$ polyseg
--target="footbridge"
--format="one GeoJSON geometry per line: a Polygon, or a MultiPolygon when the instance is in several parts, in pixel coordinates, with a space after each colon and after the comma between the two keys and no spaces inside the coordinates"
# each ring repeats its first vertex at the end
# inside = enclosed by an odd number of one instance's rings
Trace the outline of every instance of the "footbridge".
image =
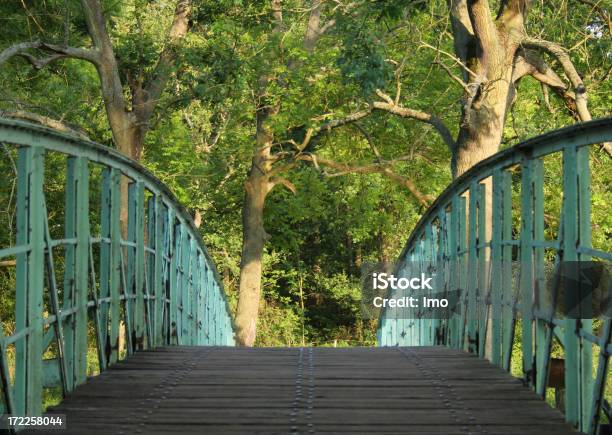
{"type": "MultiPolygon", "coordinates": [[[[440,311],[420,306],[404,310],[383,309],[378,330],[379,348],[235,348],[232,317],[223,286],[205,246],[190,217],[168,188],[143,167],[109,148],[27,123],[0,119],[0,141],[15,172],[14,185],[7,188],[14,203],[16,231],[9,246],[0,246],[0,260],[14,263],[11,288],[1,289],[5,309],[0,330],[0,411],[6,416],[63,416],[64,434],[194,433],[261,434],[371,433],[516,434],[608,433],[612,318],[607,310],[594,317],[567,309],[578,297],[563,284],[562,265],[601,265],[601,271],[612,258],[608,229],[592,226],[591,160],[606,158],[597,145],[612,140],[612,118],[571,126],[534,138],[490,157],[453,182],[428,209],[412,233],[400,257],[395,274],[402,277],[424,272],[435,276],[437,296],[455,301],[440,311]],[[62,400],[57,406],[45,407],[53,396],[62,400]],[[549,292],[543,290],[551,272],[553,285],[549,292]]],[[[32,427],[22,426],[15,430],[27,434],[32,427]]]]}

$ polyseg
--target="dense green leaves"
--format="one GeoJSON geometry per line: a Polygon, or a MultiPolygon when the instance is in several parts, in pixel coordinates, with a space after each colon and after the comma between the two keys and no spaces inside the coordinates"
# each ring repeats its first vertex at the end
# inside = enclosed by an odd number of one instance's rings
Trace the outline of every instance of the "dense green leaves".
{"type": "MultiPolygon", "coordinates": [[[[269,126],[279,139],[276,148],[287,151],[303,139],[306,129],[347,115],[370,104],[378,87],[393,97],[399,80],[402,105],[439,115],[454,134],[458,131],[462,90],[435,62],[444,62],[456,75],[461,72],[446,53],[454,52],[445,2],[394,0],[355,2],[325,2],[321,24],[336,21],[319,40],[313,53],[303,47],[310,1],[283,0],[284,34],[273,35],[270,1],[196,1],[189,34],[177,52],[179,61],[161,98],[145,143],[143,162],[168,184],[191,211],[203,214],[201,230],[220,269],[233,304],[238,283],[242,230],[240,222],[245,176],[254,154],[256,107],[280,107],[269,126]],[[260,96],[262,77],[268,79],[267,91],[260,96]]],[[[372,343],[373,325],[362,322],[359,310],[359,269],[361,262],[395,257],[423,210],[405,188],[377,174],[330,177],[332,170],[303,163],[284,175],[297,187],[296,194],[276,186],[266,201],[265,226],[271,237],[266,249],[258,343],[266,345],[308,343],[323,344],[372,343]]],[[[369,165],[376,160],[364,130],[385,160],[401,158],[393,167],[395,172],[413,181],[423,194],[435,196],[450,182],[449,151],[429,125],[376,112],[358,124],[335,130],[317,145],[318,155],[352,165],[369,165]]],[[[82,61],[63,59],[37,71],[19,57],[0,65],[0,110],[28,110],[83,127],[94,140],[113,146],[94,67],[82,61]]],[[[579,1],[534,2],[526,31],[566,46],[586,84],[593,117],[609,115],[612,99],[610,75],[612,42],[598,15],[579,1]]],[[[126,90],[131,79],[152,73],[162,47],[175,2],[103,1],[109,27],[126,90]]],[[[11,1],[0,4],[0,48],[35,39],[86,47],[91,46],[79,3],[49,0],[27,2],[11,1]]],[[[524,77],[506,125],[502,147],[574,121],[563,102],[552,91],[547,101],[538,82],[524,77]]],[[[610,239],[610,165],[605,154],[593,152],[593,175],[594,245],[603,249],[610,239]]],[[[547,165],[547,196],[550,200],[550,234],[553,238],[560,202],[558,161],[547,165]]],[[[10,182],[1,182],[0,204],[5,205],[11,193],[10,182]]],[[[11,269],[0,268],[1,286],[11,286],[11,269]]],[[[8,238],[9,219],[3,218],[0,235],[2,246],[8,238]]],[[[1,160],[2,174],[9,174],[10,161],[4,155],[1,160]]],[[[556,61],[546,58],[565,81],[556,61]]]]}

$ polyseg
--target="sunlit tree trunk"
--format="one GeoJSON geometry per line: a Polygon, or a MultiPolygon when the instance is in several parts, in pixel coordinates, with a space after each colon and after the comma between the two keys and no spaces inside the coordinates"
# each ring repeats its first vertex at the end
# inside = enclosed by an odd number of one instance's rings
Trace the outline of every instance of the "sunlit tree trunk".
{"type": "Polygon", "coordinates": [[[513,78],[519,44],[524,35],[524,15],[527,1],[503,1],[498,17],[494,20],[487,0],[453,0],[451,4],[451,14],[455,51],[458,58],[463,64],[462,75],[466,87],[463,99],[459,133],[452,155],[452,168],[454,177],[459,176],[480,161],[497,152],[501,143],[506,116],[514,98],[514,85],[513,78]]]}
{"type": "MultiPolygon", "coordinates": [[[[264,225],[264,213],[265,199],[271,188],[267,173],[268,165],[265,157],[270,154],[266,151],[265,145],[260,144],[255,156],[246,181],[244,201],[242,212],[243,240],[240,273],[239,296],[235,321],[237,342],[244,346],[253,346],[256,338],[256,331],[261,295],[262,265],[265,244],[268,238],[264,225]]],[[[266,142],[264,137],[262,142],[266,142]]]]}
{"type": "MultiPolygon", "coordinates": [[[[270,104],[266,97],[268,86],[273,80],[266,71],[258,79],[259,88],[258,93],[259,103],[256,109],[256,141],[254,155],[245,185],[245,194],[242,212],[243,235],[238,302],[235,322],[237,343],[244,346],[253,346],[255,342],[261,292],[262,267],[265,244],[268,238],[264,225],[264,215],[265,199],[276,183],[271,178],[272,163],[271,154],[274,136],[266,124],[280,111],[279,103],[270,104]]],[[[279,34],[284,32],[284,27],[281,0],[271,0],[271,8],[274,25],[272,33],[279,34]]]]}
{"type": "MultiPolygon", "coordinates": [[[[493,20],[491,10],[486,0],[456,0],[451,3],[451,18],[453,25],[455,50],[457,56],[464,65],[462,76],[467,85],[464,94],[459,132],[452,154],[451,170],[454,178],[458,177],[475,165],[498,151],[501,143],[507,113],[514,100],[514,73],[519,42],[524,36],[524,16],[528,2],[513,0],[502,2],[497,19],[493,20]]],[[[485,240],[480,243],[490,240],[492,233],[492,180],[488,178],[483,181],[485,189],[485,240]]],[[[491,353],[491,315],[486,329],[485,356],[490,357],[491,353]]],[[[480,254],[485,256],[485,261],[490,261],[490,250],[483,248],[480,254]]],[[[487,283],[480,282],[481,291],[487,288],[487,283]]],[[[470,259],[473,268],[477,259],[470,259]]],[[[478,231],[472,228],[468,231],[478,231]]]]}

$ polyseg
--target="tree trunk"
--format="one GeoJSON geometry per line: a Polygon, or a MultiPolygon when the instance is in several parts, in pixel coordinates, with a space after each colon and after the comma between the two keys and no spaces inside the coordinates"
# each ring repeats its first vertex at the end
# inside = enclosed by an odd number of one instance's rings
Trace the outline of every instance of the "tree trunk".
{"type": "Polygon", "coordinates": [[[497,152],[501,143],[506,116],[514,97],[514,86],[512,82],[514,49],[507,54],[508,61],[501,65],[492,72],[488,72],[487,83],[476,97],[469,96],[465,98],[473,98],[471,107],[464,108],[461,119],[461,125],[456,146],[452,156],[452,169],[453,177],[456,178],[481,161],[497,152]]]}
{"type": "MultiPolygon", "coordinates": [[[[280,111],[280,105],[267,102],[267,89],[272,77],[266,72],[259,77],[258,82],[260,88],[257,93],[259,100],[256,110],[256,146],[252,163],[245,185],[245,198],[242,210],[243,240],[240,273],[239,296],[235,321],[236,331],[236,340],[239,345],[251,347],[255,344],[258,313],[261,293],[262,262],[265,244],[269,237],[264,228],[264,209],[266,196],[275,185],[270,179],[270,172],[272,168],[271,149],[274,142],[274,135],[266,123],[280,111]]],[[[271,0],[272,14],[275,25],[273,32],[279,34],[283,32],[283,24],[281,0],[271,0]]]]}
{"type": "Polygon", "coordinates": [[[514,99],[515,93],[513,77],[517,52],[525,32],[524,21],[527,6],[525,1],[513,0],[502,2],[497,19],[493,20],[488,2],[484,0],[452,0],[450,10],[456,54],[466,68],[462,69],[463,79],[467,83],[463,102],[460,129],[452,159],[452,170],[454,179],[459,176],[480,161],[497,152],[501,143],[506,115],[514,99]]]}
{"type": "MultiPolygon", "coordinates": [[[[467,67],[463,72],[463,78],[468,83],[464,97],[460,127],[456,145],[453,150],[451,166],[453,178],[459,177],[475,165],[498,151],[502,140],[506,116],[513,102],[515,95],[514,75],[519,42],[524,34],[524,15],[527,3],[516,0],[503,2],[497,20],[493,21],[488,3],[483,0],[454,0],[451,7],[456,54],[467,67]]],[[[478,244],[491,241],[492,231],[492,181],[490,177],[481,181],[485,189],[484,205],[485,209],[485,240],[479,240],[478,244]]],[[[489,312],[487,325],[484,354],[486,358],[491,358],[491,313],[489,312]]],[[[488,263],[490,259],[490,248],[485,248],[480,253],[488,263]]],[[[480,281],[479,286],[481,292],[486,291],[489,283],[480,281]]],[[[479,230],[476,228],[469,228],[468,232],[479,230]]],[[[465,195],[469,203],[469,194],[465,195]]]]}
{"type": "MultiPolygon", "coordinates": [[[[137,161],[141,161],[144,136],[141,132],[141,130],[136,124],[131,113],[121,110],[122,113],[114,113],[111,118],[109,111],[109,119],[115,143],[118,151],[124,155],[137,161]]],[[[121,201],[120,220],[121,232],[124,239],[128,238],[128,186],[130,181],[126,176],[121,176],[120,190],[121,194],[121,201]]]]}
{"type": "MultiPolygon", "coordinates": [[[[503,129],[503,119],[499,120],[483,121],[474,122],[472,120],[469,126],[462,128],[457,146],[452,156],[452,170],[453,178],[457,178],[479,162],[494,154],[498,151],[503,129]]],[[[491,115],[497,117],[496,113],[491,115]]]]}
{"type": "Polygon", "coordinates": [[[245,198],[242,212],[243,240],[240,275],[239,298],[235,322],[237,342],[241,345],[250,347],[254,345],[256,334],[256,329],[261,291],[262,263],[265,242],[268,238],[263,221],[265,199],[269,190],[269,185],[266,175],[262,173],[258,165],[254,161],[245,184],[245,198]]]}
{"type": "Polygon", "coordinates": [[[476,96],[466,96],[473,100],[471,106],[463,110],[457,143],[452,156],[452,169],[453,177],[456,178],[481,161],[497,152],[501,143],[506,116],[514,96],[514,87],[512,81],[514,49],[508,55],[508,60],[492,71],[488,71],[485,79],[487,82],[476,96]]]}

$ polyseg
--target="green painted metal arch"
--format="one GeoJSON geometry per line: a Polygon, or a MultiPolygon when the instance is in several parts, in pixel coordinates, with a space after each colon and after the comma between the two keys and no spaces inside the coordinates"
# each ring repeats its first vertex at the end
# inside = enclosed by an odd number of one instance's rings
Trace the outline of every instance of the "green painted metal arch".
{"type": "MultiPolygon", "coordinates": [[[[612,318],[602,315],[599,335],[593,334],[592,319],[575,319],[556,316],[558,285],[553,283],[554,290],[550,301],[543,301],[535,289],[545,283],[545,254],[555,253],[554,267],[559,268],[562,263],[580,264],[595,259],[610,263],[612,255],[608,248],[593,249],[591,222],[591,179],[589,161],[590,145],[612,142],[612,118],[603,118],[553,131],[504,150],[479,163],[448,186],[421,218],[411,233],[398,259],[395,275],[413,275],[424,270],[438,274],[437,283],[446,294],[459,294],[457,309],[437,316],[421,307],[404,311],[384,309],[381,314],[378,327],[378,341],[381,346],[412,345],[446,345],[477,354],[509,370],[517,327],[521,329],[522,367],[524,382],[532,386],[540,396],[545,398],[552,358],[552,343],[556,340],[562,348],[563,358],[554,362],[561,365],[565,387],[565,419],[582,431],[594,434],[598,427],[612,352],[612,318]],[[560,156],[560,182],[563,193],[556,237],[551,240],[545,237],[544,208],[544,157],[556,154],[560,156]],[[514,191],[520,199],[513,204],[513,177],[510,171],[515,169],[514,176],[521,175],[514,191]],[[596,377],[592,376],[594,349],[598,352],[596,377]],[[518,280],[513,280],[513,271],[517,266],[521,272],[518,280]],[[513,222],[513,212],[520,215],[520,223],[513,222]],[[518,238],[513,231],[513,227],[518,227],[518,238]]],[[[571,304],[573,295],[564,294],[566,304],[571,304]]]]}
{"type": "Polygon", "coordinates": [[[494,169],[504,169],[520,163],[524,155],[534,159],[553,153],[562,151],[566,146],[576,146],[581,147],[601,143],[612,139],[612,116],[583,123],[579,123],[546,133],[537,137],[531,138],[512,147],[503,150],[475,165],[451,183],[435,200],[421,217],[410,234],[399,257],[403,258],[419,237],[424,231],[426,224],[434,220],[437,212],[441,207],[449,205],[454,194],[467,190],[474,179],[482,179],[492,175],[494,169]]]}
{"type": "Polygon", "coordinates": [[[0,143],[15,146],[17,159],[16,240],[14,246],[0,247],[0,259],[14,256],[16,265],[15,282],[15,328],[5,336],[4,326],[0,331],[0,411],[20,415],[41,415],[44,388],[60,387],[63,394],[70,392],[91,374],[89,350],[97,352],[95,363],[100,371],[134,352],[166,345],[234,345],[234,324],[222,281],[197,229],[187,211],[165,185],[144,167],[110,148],[25,122],[0,119],[0,143]],[[53,239],[50,232],[44,184],[46,158],[48,154],[65,156],[66,179],[64,183],[63,238],[53,239]],[[123,235],[120,222],[121,209],[127,205],[127,220],[123,235]],[[91,218],[94,214],[99,228],[98,234],[92,234],[91,218]],[[92,191],[99,201],[98,208],[92,208],[92,191]],[[58,284],[58,265],[63,273],[62,288],[58,284]],[[101,174],[93,176],[92,166],[101,167],[101,174]],[[99,183],[98,190],[91,190],[92,179],[99,183]],[[57,248],[64,249],[59,255],[53,251],[57,248]]]}
{"type": "Polygon", "coordinates": [[[63,133],[40,125],[10,119],[0,118],[0,142],[4,142],[28,146],[40,144],[46,149],[70,155],[86,157],[90,161],[120,170],[122,174],[133,179],[141,179],[147,183],[147,187],[152,193],[162,195],[165,202],[173,207],[177,212],[177,219],[187,225],[191,236],[197,241],[213,271],[216,281],[220,284],[222,289],[223,282],[200,234],[196,228],[190,215],[183,205],[179,202],[171,190],[149,170],[134,160],[107,146],[63,133]]]}

